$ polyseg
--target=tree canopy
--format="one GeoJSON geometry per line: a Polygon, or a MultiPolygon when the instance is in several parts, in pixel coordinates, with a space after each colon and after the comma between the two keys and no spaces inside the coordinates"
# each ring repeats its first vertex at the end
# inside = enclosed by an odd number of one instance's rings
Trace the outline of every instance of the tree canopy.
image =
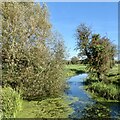
{"type": "Polygon", "coordinates": [[[101,37],[100,34],[96,34],[94,33],[93,35],[91,28],[84,24],[80,24],[77,29],[76,32],[77,44],[77,48],[79,51],[79,55],[84,56],[86,56],[88,60],[88,68],[90,73],[95,74],[96,74],[99,80],[102,80],[101,75],[105,75],[108,70],[113,66],[114,62],[114,57],[116,53],[116,49],[115,45],[113,45],[109,39],[110,38],[105,37],[101,37]]]}
{"type": "Polygon", "coordinates": [[[59,38],[61,37],[55,33],[52,32],[52,26],[49,20],[49,12],[47,7],[45,3],[42,6],[38,3],[31,2],[27,3],[21,2],[5,2],[3,3],[2,4],[2,53],[1,58],[2,56],[2,66],[3,74],[2,78],[3,80],[2,82],[3,86],[10,86],[14,89],[18,89],[22,91],[22,94],[25,99],[32,99],[40,97],[40,98],[52,96],[56,96],[60,95],[64,83],[63,80],[63,70],[64,48],[64,44],[63,39],[59,38]]]}

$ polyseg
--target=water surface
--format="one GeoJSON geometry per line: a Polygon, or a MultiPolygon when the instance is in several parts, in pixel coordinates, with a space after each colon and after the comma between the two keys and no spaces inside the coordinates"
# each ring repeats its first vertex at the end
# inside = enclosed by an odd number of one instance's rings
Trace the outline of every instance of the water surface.
{"type": "Polygon", "coordinates": [[[98,117],[103,116],[110,118],[118,118],[120,115],[120,103],[116,103],[112,102],[113,103],[108,102],[104,102],[100,103],[97,102],[93,99],[92,98],[84,89],[84,81],[87,76],[87,74],[79,74],[81,75],[74,76],[68,79],[67,82],[70,88],[65,91],[65,92],[69,98],[70,100],[73,97],[77,97],[78,99],[78,101],[72,103],[71,106],[73,107],[74,111],[72,115],[70,115],[70,118],[86,118],[97,117],[98,114],[98,117]]]}

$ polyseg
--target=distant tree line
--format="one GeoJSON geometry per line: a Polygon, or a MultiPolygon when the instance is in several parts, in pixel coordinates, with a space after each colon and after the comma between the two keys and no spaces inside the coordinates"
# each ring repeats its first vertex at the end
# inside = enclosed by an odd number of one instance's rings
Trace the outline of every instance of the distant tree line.
{"type": "Polygon", "coordinates": [[[120,64],[120,60],[115,60],[116,65],[117,64],[120,64]]]}
{"type": "Polygon", "coordinates": [[[73,57],[69,60],[65,60],[65,62],[67,65],[72,64],[88,64],[88,59],[85,59],[81,60],[77,57],[75,56],[73,57]]]}

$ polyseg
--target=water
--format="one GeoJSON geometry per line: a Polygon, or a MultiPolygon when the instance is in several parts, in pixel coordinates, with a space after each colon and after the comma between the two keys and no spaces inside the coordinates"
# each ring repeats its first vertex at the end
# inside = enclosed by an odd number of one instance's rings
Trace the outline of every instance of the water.
{"type": "Polygon", "coordinates": [[[69,98],[70,100],[73,97],[77,97],[78,99],[78,101],[72,103],[71,106],[72,108],[73,106],[74,111],[72,115],[70,115],[70,118],[78,118],[80,119],[85,118],[89,118],[93,117],[96,118],[100,118],[102,115],[102,118],[107,118],[105,117],[112,118],[116,118],[120,117],[120,103],[112,103],[114,102],[110,103],[111,102],[104,103],[106,102],[99,103],[92,99],[92,98],[84,89],[84,80],[87,76],[87,74],[82,74],[75,76],[70,78],[70,79],[67,80],[68,85],[69,83],[70,88],[65,91],[65,92],[69,98]]]}

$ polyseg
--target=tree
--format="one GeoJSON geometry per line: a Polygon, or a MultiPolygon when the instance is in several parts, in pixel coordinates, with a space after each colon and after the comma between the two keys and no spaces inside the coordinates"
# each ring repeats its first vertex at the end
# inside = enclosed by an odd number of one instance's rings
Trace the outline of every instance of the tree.
{"type": "Polygon", "coordinates": [[[50,36],[52,35],[51,24],[49,21],[49,12],[45,3],[42,6],[38,3],[31,2],[27,3],[21,2],[5,2],[3,3],[2,4],[2,51],[1,55],[2,59],[2,69],[3,73],[2,80],[3,87],[6,86],[10,86],[14,89],[17,90],[22,90],[22,94],[25,99],[33,99],[46,97],[51,96],[55,96],[61,93],[62,83],[62,79],[61,75],[63,70],[62,69],[63,64],[62,60],[64,57],[64,45],[61,39],[59,41],[54,35],[55,42],[52,42],[52,40],[50,40],[50,36]]]}
{"type": "Polygon", "coordinates": [[[79,60],[76,56],[75,56],[71,58],[71,63],[73,64],[77,64],[79,60]]]}
{"type": "Polygon", "coordinates": [[[92,32],[90,28],[91,27],[88,27],[84,24],[80,24],[82,25],[78,26],[76,33],[77,41],[77,48],[80,52],[79,55],[84,56],[86,56],[88,60],[88,68],[90,73],[93,74],[95,73],[96,77],[97,75],[98,80],[102,80],[101,76],[106,74],[110,68],[111,68],[113,64],[112,64],[114,60],[115,52],[116,52],[115,47],[110,41],[107,37],[101,37],[100,34],[92,34],[92,32]]]}

